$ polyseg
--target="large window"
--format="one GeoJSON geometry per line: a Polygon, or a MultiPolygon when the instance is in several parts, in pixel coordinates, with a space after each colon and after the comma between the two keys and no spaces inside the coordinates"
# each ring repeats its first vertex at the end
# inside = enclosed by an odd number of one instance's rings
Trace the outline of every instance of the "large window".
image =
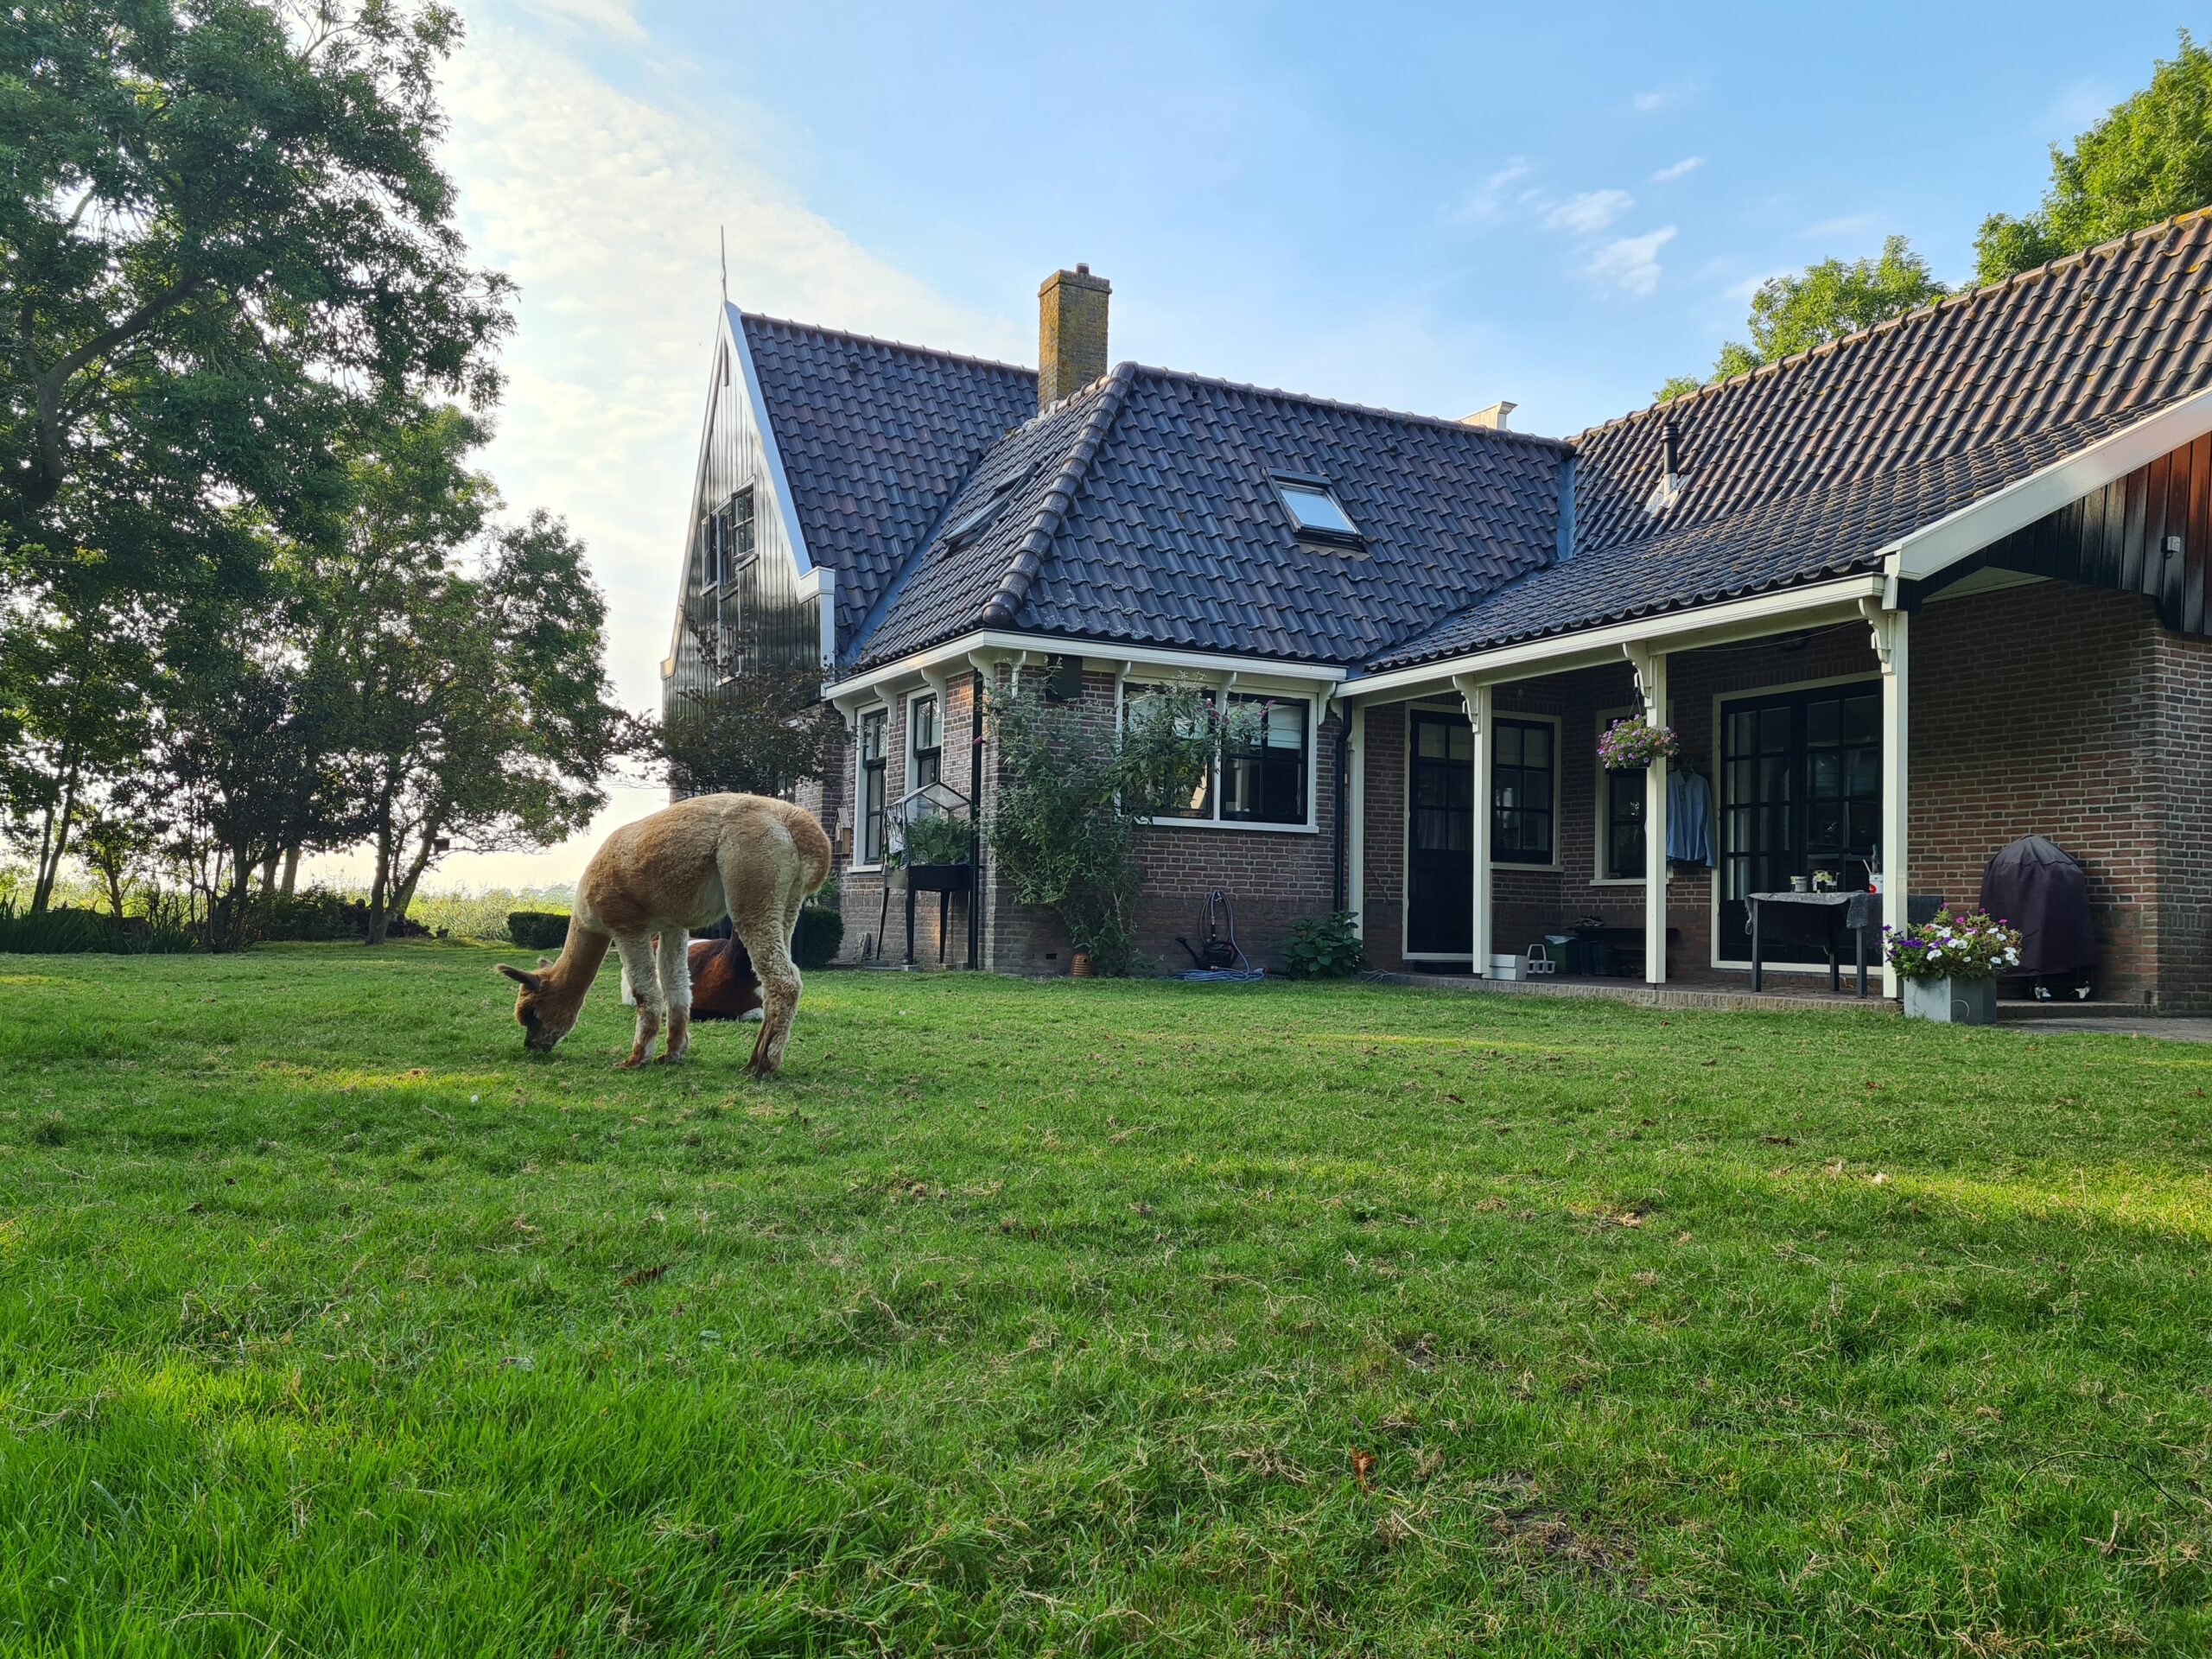
{"type": "Polygon", "coordinates": [[[1554,863],[1555,732],[1551,721],[1497,718],[1495,723],[1492,766],[1492,862],[1544,866],[1554,863]]]}
{"type": "Polygon", "coordinates": [[[907,791],[924,789],[939,781],[942,767],[942,734],[939,702],[935,693],[915,697],[909,707],[911,764],[908,775],[907,791]]]}
{"type": "Polygon", "coordinates": [[[856,863],[865,866],[880,866],[884,857],[886,823],[886,741],[887,710],[878,709],[863,714],[860,723],[856,863]]]}
{"type": "MultiPolygon", "coordinates": [[[[1310,702],[1304,698],[1233,694],[1229,698],[1232,736],[1186,801],[1155,808],[1151,816],[1208,823],[1304,827],[1307,823],[1312,741],[1310,702]]],[[[1132,714],[1165,688],[1131,686],[1126,696],[1132,714]]],[[[1207,703],[1219,707],[1217,695],[1207,693],[1207,703]]]]}
{"type": "Polygon", "coordinates": [[[1236,725],[1237,738],[1225,745],[1220,759],[1220,815],[1223,820],[1268,823],[1304,823],[1306,815],[1307,706],[1305,702],[1231,696],[1232,714],[1256,715],[1256,724],[1236,725]]]}

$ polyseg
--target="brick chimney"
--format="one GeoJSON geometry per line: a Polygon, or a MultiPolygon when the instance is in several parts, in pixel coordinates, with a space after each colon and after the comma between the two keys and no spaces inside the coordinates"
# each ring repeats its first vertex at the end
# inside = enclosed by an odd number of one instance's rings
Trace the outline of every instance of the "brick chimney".
{"type": "Polygon", "coordinates": [[[1108,370],[1108,322],[1110,283],[1090,274],[1088,265],[1078,264],[1072,271],[1058,270],[1040,286],[1038,398],[1040,411],[1101,378],[1108,370]]]}

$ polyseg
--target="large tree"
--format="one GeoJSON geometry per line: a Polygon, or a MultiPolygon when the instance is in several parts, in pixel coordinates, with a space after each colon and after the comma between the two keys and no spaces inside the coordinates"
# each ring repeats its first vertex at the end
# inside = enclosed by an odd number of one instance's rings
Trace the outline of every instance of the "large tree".
{"type": "Polygon", "coordinates": [[[153,652],[193,607],[259,595],[270,535],[311,545],[338,536],[347,504],[345,441],[385,424],[392,404],[432,394],[483,404],[497,393],[493,348],[508,327],[505,279],[472,267],[453,223],[454,191],[434,159],[443,130],[435,73],[461,35],[451,10],[383,0],[22,0],[0,36],[0,737],[7,737],[10,817],[53,816],[45,844],[65,846],[82,784],[79,735],[146,690],[146,676],[92,679],[13,658],[46,641],[131,639],[153,652]]]}
{"type": "MultiPolygon", "coordinates": [[[[1809,266],[1800,273],[1771,278],[1761,284],[1752,298],[1748,321],[1749,340],[1725,343],[1710,378],[1720,380],[1855,332],[1930,303],[1951,291],[1934,277],[1925,258],[1913,251],[1904,236],[1887,237],[1878,256],[1851,261],[1831,258],[1809,266]]],[[[1666,382],[1656,395],[1662,403],[1704,384],[1694,377],[1677,376],[1666,382]]]]}
{"type": "Polygon", "coordinates": [[[2021,217],[1994,213],[1985,220],[1976,240],[1977,280],[1987,283],[2212,203],[2212,56],[2183,30],[2174,58],[2157,62],[2150,85],[2122,102],[2075,141],[2072,149],[2051,147],[2051,181],[2038,210],[2021,217]]]}

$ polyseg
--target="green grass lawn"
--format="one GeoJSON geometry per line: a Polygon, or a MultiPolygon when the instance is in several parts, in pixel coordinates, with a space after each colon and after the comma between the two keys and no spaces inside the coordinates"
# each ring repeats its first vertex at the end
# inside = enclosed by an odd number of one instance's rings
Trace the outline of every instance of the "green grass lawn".
{"type": "Polygon", "coordinates": [[[526,1058],[486,949],[269,949],[233,959],[0,958],[0,1652],[265,1656],[691,1653],[2202,1654],[2212,1649],[2212,1050],[2145,1040],[1932,1028],[1864,1014],[1709,1014],[1452,992],[817,975],[778,1082],[740,1079],[752,1027],[703,1027],[689,1065],[616,1074],[628,1027],[609,970],[577,1032],[550,1061],[526,1058]]]}

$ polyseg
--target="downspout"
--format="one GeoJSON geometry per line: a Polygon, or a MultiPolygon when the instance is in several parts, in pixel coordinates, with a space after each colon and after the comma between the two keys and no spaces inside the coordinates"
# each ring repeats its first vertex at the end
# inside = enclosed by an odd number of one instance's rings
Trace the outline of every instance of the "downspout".
{"type": "Polygon", "coordinates": [[[1333,911],[1340,915],[1347,910],[1347,878],[1349,775],[1349,710],[1340,701],[1337,711],[1338,728],[1335,741],[1335,784],[1333,880],[1333,911]]]}
{"type": "Polygon", "coordinates": [[[984,680],[981,672],[971,669],[970,842],[971,885],[968,908],[968,944],[967,970],[975,971],[979,966],[981,908],[983,894],[982,870],[980,854],[980,806],[983,788],[985,764],[983,716],[984,680]]]}

